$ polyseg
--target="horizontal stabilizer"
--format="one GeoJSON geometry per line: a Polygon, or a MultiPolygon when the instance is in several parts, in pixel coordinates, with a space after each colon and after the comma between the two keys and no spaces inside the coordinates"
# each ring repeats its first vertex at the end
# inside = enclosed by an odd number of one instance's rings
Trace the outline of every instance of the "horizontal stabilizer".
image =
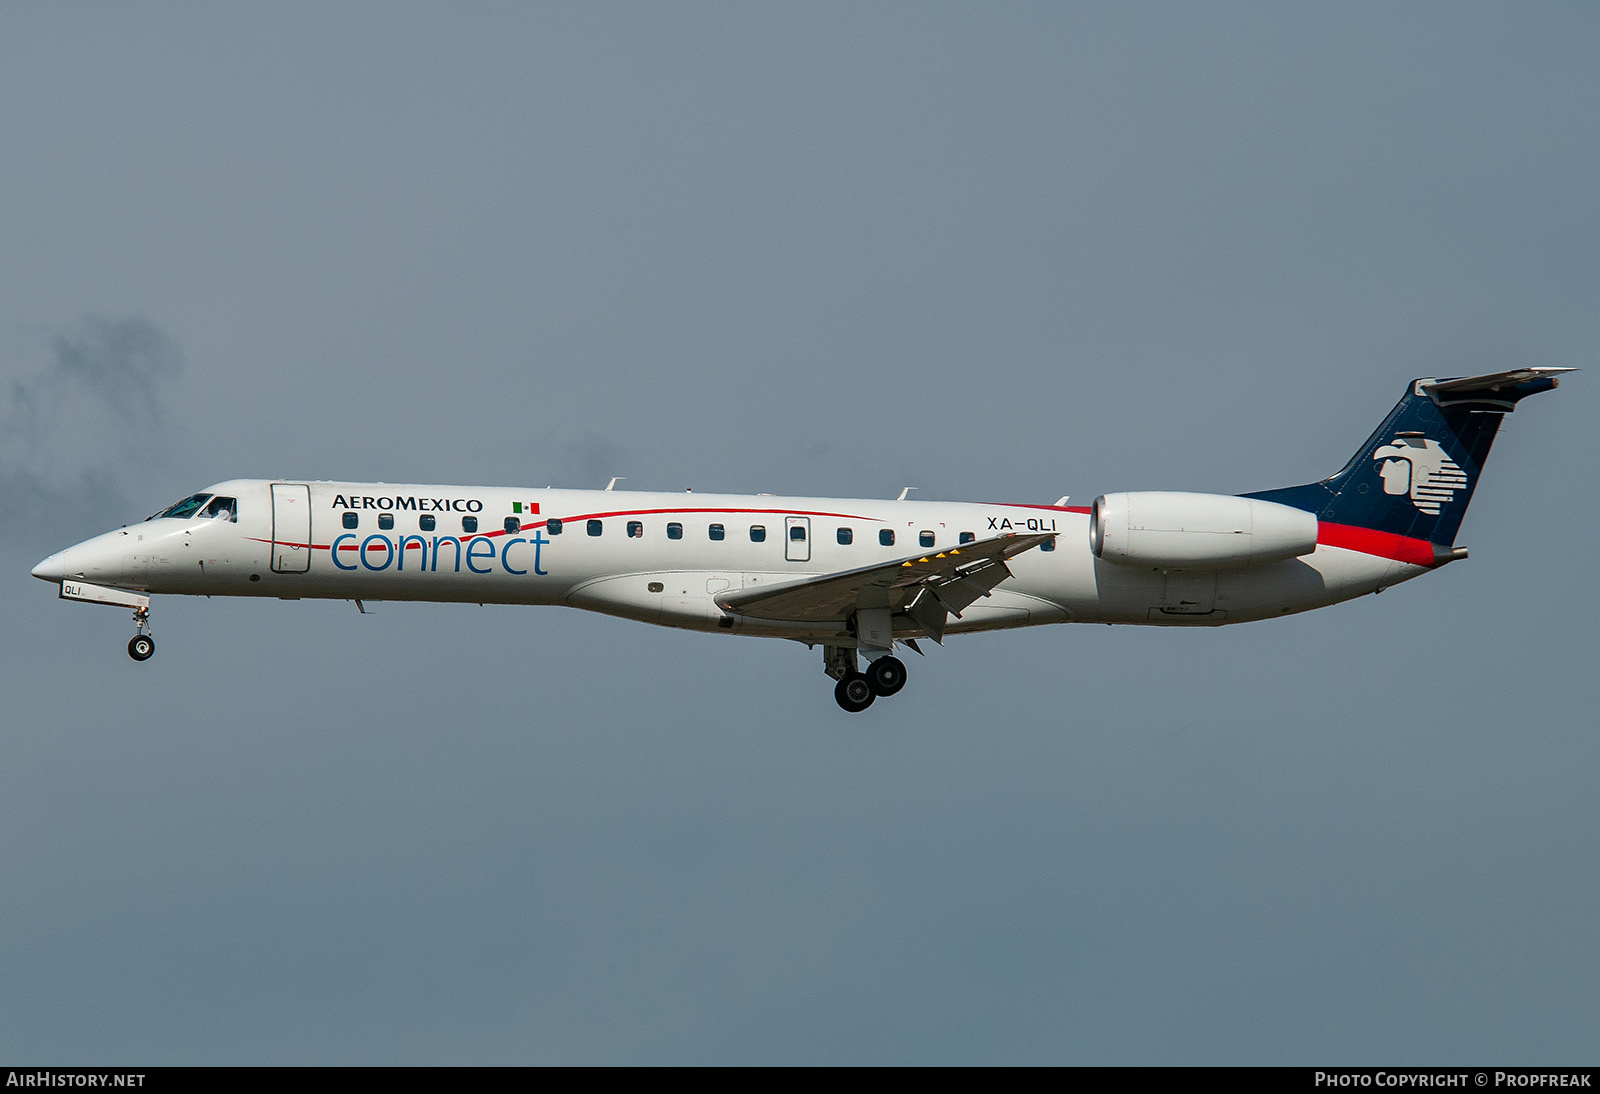
{"type": "Polygon", "coordinates": [[[1483,403],[1510,410],[1522,398],[1556,388],[1559,383],[1559,375],[1577,369],[1557,367],[1531,367],[1497,373],[1435,381],[1423,381],[1418,385],[1421,391],[1429,395],[1440,405],[1467,403],[1483,403]]]}

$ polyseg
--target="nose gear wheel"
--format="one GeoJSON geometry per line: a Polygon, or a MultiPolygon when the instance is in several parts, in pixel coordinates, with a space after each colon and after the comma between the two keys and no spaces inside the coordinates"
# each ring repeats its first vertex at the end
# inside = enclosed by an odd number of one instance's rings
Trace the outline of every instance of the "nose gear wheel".
{"type": "Polygon", "coordinates": [[[128,643],[128,652],[130,657],[137,662],[147,661],[153,655],[155,648],[153,637],[146,633],[149,621],[149,607],[135,609],[133,616],[136,627],[136,634],[128,643]]]}

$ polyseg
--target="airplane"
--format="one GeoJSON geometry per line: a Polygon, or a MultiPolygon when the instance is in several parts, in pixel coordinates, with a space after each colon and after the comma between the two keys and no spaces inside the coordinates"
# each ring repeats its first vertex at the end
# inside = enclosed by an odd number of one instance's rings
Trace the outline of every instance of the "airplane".
{"type": "Polygon", "coordinates": [[[41,560],[31,573],[57,586],[60,599],[133,608],[132,659],[143,662],[155,652],[148,617],[152,594],[345,599],[364,611],[367,600],[563,605],[685,630],[784,638],[819,647],[840,708],[857,713],[903,689],[909,673],[895,650],[966,633],[1057,623],[1216,626],[1274,618],[1373,594],[1467,556],[1455,538],[1503,416],[1525,397],[1556,388],[1567,368],[1535,367],[1470,377],[1417,379],[1342,470],[1320,482],[1238,495],[1153,491],[1102,494],[1091,505],[951,502],[888,500],[620,491],[543,489],[244,479],[212,484],[138,523],[97,536],[41,560]]]}

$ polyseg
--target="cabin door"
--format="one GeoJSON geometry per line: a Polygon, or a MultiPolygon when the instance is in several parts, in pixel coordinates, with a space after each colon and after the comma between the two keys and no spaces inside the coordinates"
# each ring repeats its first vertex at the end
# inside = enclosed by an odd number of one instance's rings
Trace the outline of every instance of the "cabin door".
{"type": "Polygon", "coordinates": [[[271,485],[273,516],[271,570],[281,573],[303,573],[309,570],[311,550],[311,510],[308,485],[275,483],[271,485]]]}

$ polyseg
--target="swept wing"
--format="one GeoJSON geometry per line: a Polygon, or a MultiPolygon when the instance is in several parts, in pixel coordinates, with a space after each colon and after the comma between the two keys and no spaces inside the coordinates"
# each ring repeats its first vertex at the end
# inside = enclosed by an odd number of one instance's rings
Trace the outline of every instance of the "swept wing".
{"type": "Polygon", "coordinates": [[[964,609],[1012,575],[1006,561],[1055,537],[1056,533],[1010,533],[989,539],[832,574],[719,594],[715,600],[725,610],[754,618],[822,623],[845,620],[859,608],[887,608],[891,613],[908,613],[936,641],[942,637],[947,615],[959,616],[964,609]]]}

